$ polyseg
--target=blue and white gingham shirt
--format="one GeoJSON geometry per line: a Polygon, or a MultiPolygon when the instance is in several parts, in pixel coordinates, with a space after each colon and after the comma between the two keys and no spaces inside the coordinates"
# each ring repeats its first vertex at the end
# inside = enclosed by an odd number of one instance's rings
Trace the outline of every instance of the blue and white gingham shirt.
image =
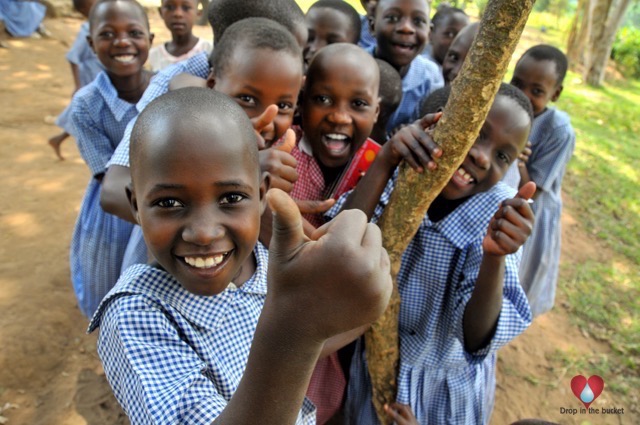
{"type": "Polygon", "coordinates": [[[540,188],[535,202],[532,206],[536,219],[532,234],[524,245],[523,258],[520,268],[520,280],[527,294],[534,317],[551,309],[554,305],[559,266],[561,246],[561,216],[562,208],[561,187],[566,167],[572,156],[575,146],[575,134],[567,114],[554,108],[550,108],[534,119],[529,139],[532,144],[532,152],[526,165],[531,178],[540,188]]]}
{"type": "MultiPolygon", "coordinates": [[[[207,53],[203,52],[184,61],[168,67],[161,71],[153,77],[142,97],[136,105],[137,111],[140,112],[152,101],[163,94],[167,93],[172,78],[182,73],[187,73],[202,78],[207,78],[210,70],[207,53]]],[[[120,144],[108,165],[117,165],[125,167],[129,167],[129,150],[131,133],[136,119],[130,121],[126,128],[120,144]]]]}
{"type": "MultiPolygon", "coordinates": [[[[133,226],[129,223],[103,211],[99,202],[101,186],[99,180],[92,178],[87,188],[74,229],[70,250],[70,264],[71,278],[80,309],[86,316],[91,317],[102,299],[116,283],[120,274],[123,259],[133,226]]],[[[94,81],[77,92],[70,106],[71,116],[71,133],[75,138],[81,154],[88,165],[94,177],[105,172],[106,166],[122,137],[126,125],[138,113],[134,105],[118,98],[118,93],[105,72],[100,72],[94,81]]]]}
{"type": "Polygon", "coordinates": [[[358,43],[359,46],[368,51],[372,51],[372,49],[378,44],[375,38],[372,34],[370,30],[369,21],[366,15],[360,15],[361,23],[361,30],[360,37],[358,43]]]}
{"type": "MultiPolygon", "coordinates": [[[[502,307],[494,336],[486,347],[474,353],[465,352],[464,345],[463,314],[474,289],[483,254],[482,243],[490,219],[502,201],[516,193],[501,182],[488,191],[477,194],[467,200],[446,217],[435,223],[425,216],[416,234],[404,253],[397,281],[401,300],[399,319],[400,357],[397,402],[410,405],[419,423],[448,424],[476,424],[488,422],[491,411],[495,381],[495,354],[498,349],[526,329],[532,320],[526,297],[518,281],[518,269],[519,253],[507,256],[502,307]]],[[[352,362],[347,400],[347,416],[351,424],[378,424],[371,400],[371,386],[364,357],[363,344],[360,340],[352,362]]],[[[389,200],[397,173],[388,183],[375,210],[373,221],[378,219],[389,200]]],[[[328,214],[335,215],[345,201],[345,195],[328,214]]]]}
{"type": "Polygon", "coordinates": [[[121,140],[124,129],[128,122],[136,116],[138,112],[134,104],[129,103],[119,98],[117,91],[105,72],[101,72],[92,83],[82,88],[74,95],[71,106],[71,133],[75,138],[82,156],[95,176],[105,172],[106,166],[121,140]]]}
{"type": "MultiPolygon", "coordinates": [[[[411,63],[408,71],[402,79],[402,86],[403,96],[401,102],[396,110],[389,119],[386,129],[389,133],[402,124],[409,124],[420,118],[419,114],[421,101],[435,90],[444,86],[444,81],[441,70],[434,62],[427,59],[419,54],[411,63]]],[[[374,55],[374,47],[365,50],[374,55]]]]}
{"type": "MultiPolygon", "coordinates": [[[[123,274],[118,283],[102,302],[89,327],[89,333],[99,327],[98,352],[115,395],[133,424],[170,424],[209,425],[221,413],[237,388],[244,372],[253,337],[266,295],[268,251],[259,243],[254,250],[257,266],[255,274],[239,288],[231,286],[216,296],[200,296],[189,292],[167,272],[148,265],[134,265],[123,274]]],[[[315,424],[315,409],[312,403],[305,399],[297,424],[315,424]]]]}

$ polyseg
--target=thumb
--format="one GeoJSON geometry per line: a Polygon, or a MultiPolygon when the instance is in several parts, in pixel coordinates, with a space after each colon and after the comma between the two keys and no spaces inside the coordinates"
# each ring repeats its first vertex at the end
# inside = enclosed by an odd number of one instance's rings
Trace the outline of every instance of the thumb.
{"type": "Polygon", "coordinates": [[[441,117],[443,113],[442,112],[438,112],[433,114],[428,114],[421,118],[420,120],[420,124],[421,128],[426,129],[430,128],[430,127],[438,122],[441,117]]]}
{"type": "Polygon", "coordinates": [[[285,133],[282,142],[275,146],[272,146],[276,149],[287,153],[291,153],[291,151],[295,145],[296,141],[296,137],[295,133],[292,129],[288,129],[285,133]]]}
{"type": "Polygon", "coordinates": [[[532,180],[521,187],[516,195],[516,198],[521,198],[527,200],[532,198],[536,191],[536,184],[532,180]]]}
{"type": "Polygon", "coordinates": [[[267,107],[262,114],[257,117],[253,118],[251,121],[256,132],[259,133],[267,126],[272,123],[277,115],[278,111],[278,107],[274,104],[267,107]]]}
{"type": "Polygon", "coordinates": [[[299,210],[296,204],[291,197],[282,190],[273,188],[268,191],[266,196],[269,207],[273,213],[272,231],[272,235],[269,247],[270,254],[280,257],[288,258],[293,254],[298,247],[308,240],[303,234],[302,218],[299,210]]]}

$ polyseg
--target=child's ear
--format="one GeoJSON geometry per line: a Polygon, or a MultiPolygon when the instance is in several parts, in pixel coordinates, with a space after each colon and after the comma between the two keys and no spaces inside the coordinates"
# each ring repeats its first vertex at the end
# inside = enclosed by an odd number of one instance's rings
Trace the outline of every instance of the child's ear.
{"type": "Polygon", "coordinates": [[[556,102],[559,98],[563,90],[563,85],[561,84],[557,86],[553,95],[551,98],[551,101],[556,102]]]}
{"type": "Polygon", "coordinates": [[[155,35],[154,33],[149,33],[149,44],[150,48],[151,46],[153,43],[153,42],[155,35]]]}
{"type": "Polygon", "coordinates": [[[137,204],[137,200],[135,192],[133,188],[132,183],[129,183],[125,188],[126,194],[128,199],[132,214],[137,223],[140,224],[139,214],[139,210],[137,204]]]}
{"type": "Polygon", "coordinates": [[[260,191],[260,215],[262,216],[266,208],[267,204],[266,198],[266,194],[270,187],[270,176],[268,172],[264,172],[261,176],[260,191]]]}
{"type": "Polygon", "coordinates": [[[206,84],[207,88],[212,89],[214,89],[216,81],[215,73],[213,67],[210,70],[208,77],[207,75],[206,84]]]}
{"type": "Polygon", "coordinates": [[[158,7],[157,9],[160,16],[162,19],[162,7],[158,7]]]}
{"type": "Polygon", "coordinates": [[[375,123],[378,121],[380,110],[380,106],[382,99],[383,98],[379,97],[377,99],[377,103],[376,107],[374,123],[375,123]]]}

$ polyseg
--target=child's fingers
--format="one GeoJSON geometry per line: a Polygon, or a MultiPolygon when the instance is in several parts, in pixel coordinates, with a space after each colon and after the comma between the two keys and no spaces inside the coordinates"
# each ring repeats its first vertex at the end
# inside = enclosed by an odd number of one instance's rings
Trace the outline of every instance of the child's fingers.
{"type": "Polygon", "coordinates": [[[417,421],[411,410],[410,406],[402,404],[396,402],[389,404],[385,404],[384,408],[386,413],[392,418],[397,425],[417,425],[417,421]]]}
{"type": "Polygon", "coordinates": [[[421,128],[425,130],[429,128],[433,125],[437,123],[442,116],[442,112],[436,112],[438,113],[428,114],[426,115],[419,120],[420,126],[421,128]]]}
{"type": "Polygon", "coordinates": [[[532,180],[521,187],[516,195],[516,198],[520,198],[526,200],[528,200],[532,198],[536,191],[536,184],[532,180]]]}
{"type": "Polygon", "coordinates": [[[272,146],[278,150],[290,154],[292,149],[295,145],[296,140],[295,133],[292,129],[288,129],[285,133],[282,143],[277,144],[279,145],[272,146]]]}
{"type": "Polygon", "coordinates": [[[422,172],[424,169],[419,163],[413,155],[411,149],[407,145],[410,141],[409,137],[405,139],[403,136],[405,135],[404,129],[396,134],[393,148],[402,159],[413,169],[418,172],[422,172]]]}
{"type": "Polygon", "coordinates": [[[325,212],[331,208],[335,203],[335,199],[328,199],[326,200],[297,200],[295,201],[298,206],[301,213],[304,214],[321,214],[325,212]]]}
{"type": "Polygon", "coordinates": [[[275,105],[269,105],[264,111],[261,115],[252,119],[251,120],[254,130],[258,133],[262,132],[265,128],[273,122],[278,113],[278,106],[274,104],[275,105]]]}

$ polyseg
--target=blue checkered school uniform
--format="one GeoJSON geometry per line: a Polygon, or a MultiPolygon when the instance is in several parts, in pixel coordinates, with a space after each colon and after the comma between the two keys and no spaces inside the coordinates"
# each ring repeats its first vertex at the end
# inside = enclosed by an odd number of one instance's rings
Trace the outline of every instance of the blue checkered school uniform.
{"type": "Polygon", "coordinates": [[[100,196],[101,184],[99,179],[106,169],[106,165],[120,140],[126,125],[137,113],[135,106],[119,98],[116,90],[106,73],[102,72],[96,78],[94,82],[79,90],[74,97],[71,106],[71,133],[76,139],[81,155],[91,170],[92,176],[84,196],[72,238],[70,254],[71,278],[80,309],[86,316],[91,317],[103,297],[116,283],[120,274],[123,256],[129,240],[133,225],[113,215],[104,212],[100,206],[100,196]]]}
{"type": "Polygon", "coordinates": [[[534,317],[553,308],[559,267],[561,232],[561,215],[562,209],[561,186],[567,164],[571,158],[575,147],[575,134],[567,114],[556,109],[550,108],[534,119],[529,139],[532,144],[532,153],[526,165],[531,179],[535,181],[539,188],[538,193],[532,208],[536,218],[532,233],[524,246],[522,262],[520,268],[520,279],[529,300],[534,317]]]}
{"type": "MultiPolygon", "coordinates": [[[[104,67],[99,60],[89,45],[87,39],[89,32],[89,22],[87,21],[82,24],[74,42],[71,48],[66,55],[67,60],[78,67],[78,72],[80,87],[84,87],[93,81],[98,74],[104,70],[104,67]]],[[[69,105],[57,118],[55,124],[63,129],[70,134],[70,120],[71,111],[69,105]]]]}
{"type": "MultiPolygon", "coordinates": [[[[172,78],[182,73],[190,74],[202,78],[207,78],[210,70],[207,53],[203,52],[184,61],[165,68],[154,76],[142,97],[136,105],[137,110],[140,112],[152,101],[163,94],[167,93],[172,78]]],[[[122,140],[108,165],[116,165],[125,167],[129,167],[129,150],[131,134],[136,119],[133,119],[126,127],[122,140]]]]}
{"type": "MultiPolygon", "coordinates": [[[[147,265],[136,265],[127,270],[113,289],[105,298],[92,320],[88,332],[94,331],[99,325],[98,353],[102,361],[107,378],[118,400],[133,424],[210,424],[223,410],[236,390],[244,372],[257,323],[266,297],[268,251],[258,243],[254,250],[257,266],[254,276],[238,288],[231,285],[222,293],[212,296],[203,296],[190,293],[172,276],[163,270],[147,265]]],[[[305,398],[296,424],[315,424],[315,406],[305,398]]]]}
{"type": "Polygon", "coordinates": [[[375,38],[371,32],[369,27],[369,23],[368,19],[366,15],[360,15],[361,23],[361,30],[360,37],[358,43],[359,46],[368,51],[372,51],[378,43],[375,38]]]}
{"type": "Polygon", "coordinates": [[[34,33],[41,23],[45,16],[46,12],[46,6],[36,1],[18,0],[2,0],[0,3],[0,21],[4,22],[6,29],[12,36],[19,37],[27,37],[34,33]]]}
{"type": "MultiPolygon", "coordinates": [[[[419,110],[422,99],[437,89],[444,86],[444,81],[442,73],[436,64],[420,55],[418,55],[411,63],[409,69],[406,74],[402,79],[402,86],[403,96],[401,102],[395,112],[392,114],[387,123],[387,132],[391,132],[400,125],[411,123],[420,118],[419,110]]],[[[370,48],[368,52],[374,55],[374,48],[370,48]]]]}
{"type": "MultiPolygon", "coordinates": [[[[399,365],[397,402],[410,405],[420,424],[479,424],[488,422],[492,410],[495,385],[496,351],[523,331],[532,321],[526,297],[518,281],[519,252],[506,257],[502,308],[494,335],[487,346],[473,353],[464,350],[463,315],[474,288],[483,255],[482,244],[490,219],[502,201],[513,196],[515,192],[500,182],[488,191],[474,195],[438,222],[431,222],[426,214],[419,229],[404,253],[397,280],[401,301],[399,317],[400,360],[399,365]]],[[[378,424],[371,398],[371,386],[364,353],[364,341],[359,339],[352,361],[346,407],[347,421],[351,424],[378,424]]],[[[377,220],[388,203],[398,172],[388,183],[374,212],[373,221],[377,220]]],[[[346,195],[328,212],[334,216],[345,201],[346,195]]]]}

